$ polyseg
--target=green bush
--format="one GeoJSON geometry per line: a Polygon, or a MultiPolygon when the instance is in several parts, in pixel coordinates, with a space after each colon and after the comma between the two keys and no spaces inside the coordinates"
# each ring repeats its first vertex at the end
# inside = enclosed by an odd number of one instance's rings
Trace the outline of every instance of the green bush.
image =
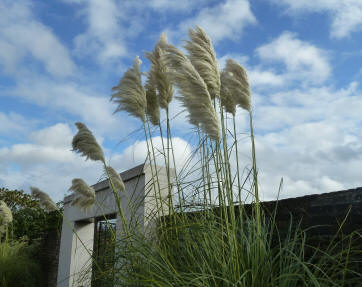
{"type": "Polygon", "coordinates": [[[40,268],[38,264],[32,258],[35,254],[35,245],[29,246],[26,241],[18,240],[10,240],[7,238],[2,242],[0,242],[0,285],[3,287],[36,287],[41,286],[41,277],[40,268]]]}

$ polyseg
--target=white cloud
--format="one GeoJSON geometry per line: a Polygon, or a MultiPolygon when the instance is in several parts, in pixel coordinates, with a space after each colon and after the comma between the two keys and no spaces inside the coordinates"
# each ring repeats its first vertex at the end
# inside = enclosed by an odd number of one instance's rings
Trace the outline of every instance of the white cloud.
{"type": "MultiPolygon", "coordinates": [[[[121,154],[113,156],[111,159],[111,165],[120,170],[128,169],[134,166],[139,164],[144,163],[147,156],[147,143],[144,141],[136,141],[135,143],[125,149],[121,154]]],[[[172,138],[172,142],[174,150],[176,167],[180,170],[191,155],[191,146],[184,140],[177,137],[172,138]]],[[[157,165],[163,166],[165,165],[163,151],[162,142],[161,137],[157,136],[158,137],[153,137],[153,144],[155,152],[157,165]]],[[[168,139],[164,138],[164,144],[166,145],[167,140],[168,139]]],[[[171,158],[171,167],[173,167],[173,161],[171,158]]],[[[172,157],[172,154],[169,155],[172,157]]]]}
{"type": "MultiPolygon", "coordinates": [[[[37,186],[51,195],[56,200],[61,200],[69,187],[73,178],[80,177],[84,179],[90,184],[94,184],[104,177],[103,167],[101,163],[88,160],[71,151],[71,141],[74,134],[69,126],[63,123],[59,123],[34,132],[30,135],[27,143],[13,145],[9,148],[0,148],[0,160],[2,163],[0,170],[0,185],[12,189],[21,189],[28,190],[30,186],[37,186]]],[[[137,141],[124,150],[121,154],[115,153],[111,158],[110,164],[119,172],[133,167],[145,161],[147,154],[147,146],[145,141],[137,141]]],[[[174,137],[173,143],[176,159],[176,165],[181,168],[185,161],[191,155],[191,147],[187,142],[180,138],[174,137]]],[[[153,141],[156,151],[162,149],[161,137],[154,137],[153,141]]],[[[159,153],[157,159],[158,165],[164,165],[164,158],[159,153]]],[[[108,159],[108,151],[104,150],[108,159]]]]}
{"type": "Polygon", "coordinates": [[[110,97],[101,97],[94,89],[88,88],[72,82],[56,81],[38,76],[35,78],[29,77],[25,79],[19,79],[16,87],[6,92],[7,94],[21,98],[31,103],[47,109],[49,111],[56,112],[62,115],[71,115],[76,118],[76,121],[83,121],[99,134],[106,134],[115,136],[126,134],[132,130],[135,126],[129,116],[125,121],[125,115],[117,116],[112,114],[117,106],[109,101],[110,97]]]}
{"type": "Polygon", "coordinates": [[[262,61],[268,61],[273,63],[280,62],[285,65],[287,75],[286,76],[292,79],[301,79],[309,82],[316,83],[322,82],[328,78],[331,72],[331,68],[328,62],[326,52],[307,42],[298,39],[295,34],[289,32],[285,32],[276,39],[267,44],[261,46],[256,49],[256,52],[262,61]]]}
{"type": "Polygon", "coordinates": [[[189,12],[197,7],[199,7],[207,3],[212,2],[209,0],[198,0],[200,1],[186,0],[181,1],[177,0],[150,0],[145,3],[142,4],[144,4],[155,10],[156,12],[165,11],[189,12]]]}
{"type": "Polygon", "coordinates": [[[315,13],[328,12],[332,21],[330,33],[332,37],[339,38],[343,38],[358,30],[361,30],[362,26],[362,2],[354,0],[316,0],[312,1],[308,0],[271,0],[277,4],[286,7],[288,13],[292,15],[308,13],[315,13]]]}
{"type": "Polygon", "coordinates": [[[261,87],[280,86],[285,84],[285,79],[284,75],[279,75],[272,70],[264,69],[260,67],[251,66],[249,63],[249,57],[245,56],[246,55],[230,54],[228,53],[219,58],[218,59],[218,64],[220,69],[223,69],[225,67],[227,59],[231,58],[237,62],[244,67],[247,71],[248,77],[252,88],[261,87]]]}
{"type": "Polygon", "coordinates": [[[257,21],[250,8],[250,4],[248,0],[227,0],[211,7],[205,7],[201,9],[195,17],[183,21],[179,26],[180,32],[184,33],[189,28],[198,25],[203,28],[214,42],[216,42],[225,39],[229,39],[234,40],[239,39],[244,28],[248,25],[255,24],[257,21]]]}
{"type": "Polygon", "coordinates": [[[35,132],[31,133],[30,138],[33,143],[42,146],[49,146],[57,148],[63,148],[70,149],[71,147],[70,143],[71,143],[73,136],[73,132],[67,124],[59,123],[52,126],[44,128],[35,132]]]}
{"type": "Polygon", "coordinates": [[[29,130],[34,124],[33,120],[29,119],[25,119],[22,115],[12,112],[6,113],[0,112],[0,134],[10,136],[21,136],[29,130]]]}
{"type": "Polygon", "coordinates": [[[85,1],[80,1],[64,1],[66,2],[80,5],[82,12],[78,14],[85,20],[87,27],[85,31],[74,38],[76,53],[81,57],[96,56],[97,61],[102,65],[110,63],[119,62],[119,57],[124,57],[128,55],[126,41],[134,38],[147,28],[149,9],[156,13],[169,17],[169,13],[189,13],[196,10],[197,15],[185,20],[179,24],[177,31],[170,31],[169,37],[179,39],[180,34],[184,35],[188,28],[199,25],[205,29],[211,37],[213,41],[218,41],[224,39],[238,39],[244,27],[250,24],[255,24],[256,20],[250,8],[249,0],[227,0],[222,2],[202,0],[203,1],[180,1],[154,0],[145,2],[129,1],[108,0],[100,1],[95,0],[85,1]]]}
{"type": "Polygon", "coordinates": [[[251,87],[268,86],[281,86],[286,83],[285,82],[285,77],[282,76],[284,75],[279,75],[273,72],[273,71],[257,69],[252,69],[248,71],[248,75],[250,80],[251,87]]]}
{"type": "Polygon", "coordinates": [[[96,55],[97,59],[100,64],[104,64],[113,60],[119,60],[118,58],[126,55],[127,50],[124,41],[125,35],[127,31],[123,26],[127,14],[125,12],[117,1],[111,0],[104,0],[100,1],[96,0],[92,0],[88,1],[75,1],[82,6],[82,10],[81,17],[85,16],[85,21],[87,25],[87,30],[83,33],[79,34],[74,40],[76,53],[82,57],[87,57],[96,55]]]}
{"type": "MultiPolygon", "coordinates": [[[[338,90],[331,87],[311,88],[306,88],[302,90],[292,90],[285,92],[268,93],[267,96],[257,102],[254,113],[254,125],[256,133],[257,156],[263,190],[265,199],[272,199],[276,197],[280,178],[284,177],[284,188],[281,197],[294,197],[307,194],[327,192],[351,188],[362,185],[361,177],[359,172],[362,168],[362,122],[359,112],[362,107],[362,93],[358,88],[355,83],[351,83],[347,88],[338,90]]],[[[247,154],[251,147],[247,142],[242,150],[247,154]]]]}
{"type": "Polygon", "coordinates": [[[62,149],[54,147],[41,146],[32,144],[16,144],[11,147],[11,149],[5,148],[0,149],[0,158],[2,162],[8,161],[24,164],[34,164],[48,162],[67,162],[71,161],[72,157],[71,153],[62,149]]]}
{"type": "Polygon", "coordinates": [[[29,2],[20,0],[15,1],[1,0],[0,5],[0,57],[5,73],[14,74],[16,73],[21,61],[28,55],[41,62],[44,66],[47,72],[55,76],[67,76],[72,74],[75,70],[75,66],[70,57],[66,48],[53,33],[51,29],[37,20],[32,13],[29,2]]]}
{"type": "Polygon", "coordinates": [[[257,130],[272,132],[277,131],[283,128],[288,127],[295,126],[305,122],[329,121],[331,126],[342,123],[353,126],[357,131],[361,129],[355,124],[360,122],[359,110],[362,108],[362,102],[360,98],[361,93],[356,87],[354,82],[346,89],[336,90],[330,87],[310,88],[300,90],[296,89],[283,92],[270,93],[265,97],[258,99],[254,113],[258,118],[256,125],[257,130]]]}
{"type": "Polygon", "coordinates": [[[58,123],[56,125],[33,132],[29,137],[31,143],[17,144],[12,145],[11,148],[4,148],[0,149],[0,158],[2,162],[22,164],[33,164],[50,162],[70,162],[74,159],[71,150],[72,131],[67,124],[58,123]]]}
{"type": "Polygon", "coordinates": [[[15,144],[8,148],[0,148],[0,160],[2,164],[0,171],[0,185],[12,189],[21,189],[28,190],[30,186],[37,186],[50,194],[56,200],[62,199],[65,193],[70,186],[72,178],[81,177],[88,181],[89,184],[94,184],[102,174],[102,164],[91,161],[85,161],[84,157],[78,155],[71,151],[72,132],[69,126],[63,123],[58,124],[35,131],[29,136],[28,142],[20,144],[15,144]]]}

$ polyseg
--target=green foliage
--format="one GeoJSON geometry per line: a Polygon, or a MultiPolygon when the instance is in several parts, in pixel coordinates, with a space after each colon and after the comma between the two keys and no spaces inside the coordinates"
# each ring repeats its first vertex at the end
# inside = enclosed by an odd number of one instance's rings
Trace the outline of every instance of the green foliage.
{"type": "MultiPolygon", "coordinates": [[[[40,238],[44,233],[52,231],[60,231],[62,221],[62,217],[59,212],[55,211],[51,212],[47,212],[42,209],[37,201],[30,195],[21,190],[11,190],[4,188],[0,188],[0,200],[4,200],[12,211],[13,215],[13,224],[9,227],[13,237],[18,239],[26,236],[31,241],[40,238]]],[[[60,203],[57,207],[61,207],[60,203]]]]}
{"type": "Polygon", "coordinates": [[[25,241],[16,241],[7,239],[0,243],[0,286],[5,287],[36,287],[41,286],[41,274],[39,265],[32,258],[35,256],[36,248],[35,244],[30,247],[25,241]]]}
{"type": "Polygon", "coordinates": [[[159,230],[162,236],[157,239],[134,232],[132,240],[126,239],[117,241],[116,263],[114,267],[103,270],[104,279],[109,279],[111,273],[115,286],[164,286],[181,287],[185,286],[236,287],[284,287],[313,286],[324,287],[357,286],[361,275],[351,270],[352,260],[348,258],[352,253],[348,237],[344,248],[340,248],[345,242],[337,242],[331,247],[324,249],[308,246],[306,239],[307,234],[298,226],[291,223],[284,236],[280,237],[274,225],[263,220],[260,231],[255,218],[244,215],[238,218],[233,239],[229,240],[222,219],[210,214],[205,216],[201,212],[197,217],[177,218],[167,229],[163,227],[159,230]]]}
{"type": "Polygon", "coordinates": [[[38,202],[33,199],[31,195],[24,193],[24,191],[20,190],[10,190],[6,188],[0,188],[0,200],[1,200],[5,201],[10,209],[14,212],[19,209],[22,208],[28,207],[29,208],[35,208],[39,207],[39,206],[38,202]]]}

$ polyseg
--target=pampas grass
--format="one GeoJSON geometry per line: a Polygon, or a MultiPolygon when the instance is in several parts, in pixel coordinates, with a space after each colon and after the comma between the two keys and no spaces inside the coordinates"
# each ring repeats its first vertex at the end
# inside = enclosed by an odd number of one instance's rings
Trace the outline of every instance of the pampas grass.
{"type": "Polygon", "coordinates": [[[107,166],[106,168],[108,172],[110,179],[112,182],[114,186],[117,190],[122,192],[125,191],[125,186],[123,181],[119,173],[112,168],[111,166],[107,166]]]}
{"type": "Polygon", "coordinates": [[[151,52],[146,52],[145,54],[147,58],[151,63],[151,68],[149,72],[149,81],[151,85],[157,89],[158,95],[158,99],[160,107],[164,109],[168,109],[168,105],[172,100],[174,92],[173,90],[173,86],[170,80],[168,75],[169,69],[162,60],[162,56],[164,52],[162,48],[163,46],[167,45],[167,38],[165,33],[162,33],[159,40],[156,44],[154,50],[151,52]]]}
{"type": "Polygon", "coordinates": [[[228,59],[226,63],[225,70],[224,68],[225,73],[223,77],[223,83],[228,89],[231,93],[236,103],[242,108],[250,112],[251,105],[251,101],[250,88],[246,71],[243,67],[232,59],[228,59]]]}
{"type": "Polygon", "coordinates": [[[162,46],[166,53],[163,58],[165,62],[171,69],[170,76],[173,82],[178,88],[181,94],[178,98],[187,109],[189,113],[189,120],[191,124],[198,124],[205,133],[213,140],[219,140],[220,135],[219,120],[212,103],[210,95],[208,91],[207,86],[202,78],[190,61],[185,55],[174,46],[169,44],[166,44],[162,46]]]}
{"type": "Polygon", "coordinates": [[[221,84],[220,97],[221,105],[225,108],[226,112],[230,113],[234,116],[235,116],[236,110],[236,103],[234,98],[227,85],[227,72],[224,71],[220,73],[221,79],[221,84]]]}
{"type": "Polygon", "coordinates": [[[157,96],[155,87],[149,83],[146,86],[146,91],[147,107],[146,111],[148,118],[153,125],[159,125],[160,121],[160,110],[159,101],[158,103],[159,98],[157,96]]]}
{"type": "Polygon", "coordinates": [[[10,209],[4,201],[0,200],[0,233],[4,232],[9,224],[13,221],[13,218],[12,213],[10,209]]]}
{"type": "Polygon", "coordinates": [[[44,286],[42,281],[43,271],[36,259],[39,254],[35,254],[35,245],[31,246],[24,239],[16,240],[4,237],[6,238],[0,243],[0,287],[35,287],[44,286]]]}
{"type": "Polygon", "coordinates": [[[133,64],[133,67],[128,70],[121,79],[118,85],[112,88],[113,94],[110,100],[118,104],[118,106],[115,112],[118,112],[123,110],[134,116],[138,118],[143,122],[145,121],[145,115],[147,103],[145,90],[142,84],[141,77],[140,66],[141,62],[138,57],[136,57],[133,64]]]}
{"type": "Polygon", "coordinates": [[[53,211],[57,210],[57,206],[56,205],[53,201],[48,194],[40,190],[39,188],[35,187],[30,187],[31,192],[32,196],[38,200],[39,200],[39,204],[47,211],[53,211]]]}
{"type": "Polygon", "coordinates": [[[86,209],[92,207],[95,202],[96,198],[94,189],[92,187],[88,186],[86,182],[80,178],[76,178],[72,180],[72,186],[68,189],[72,191],[73,191],[74,194],[78,196],[73,200],[72,205],[78,206],[78,207],[82,209],[86,209]]]}
{"type": "MultiPolygon", "coordinates": [[[[127,210],[131,213],[126,217],[122,207],[121,196],[117,191],[124,190],[124,184],[116,171],[103,162],[118,209],[122,225],[119,236],[113,238],[116,247],[110,256],[113,264],[102,271],[94,260],[102,281],[113,286],[153,286],[185,286],[282,287],[311,286],[319,287],[342,286],[357,286],[344,284],[344,276],[356,274],[349,271],[349,251],[336,254],[317,248],[307,247],[306,232],[291,223],[285,237],[276,230],[275,214],[270,217],[266,216],[259,203],[258,184],[254,137],[252,121],[250,89],[246,73],[242,66],[229,58],[222,74],[218,73],[215,53],[210,40],[199,27],[189,32],[190,39],[185,46],[189,53],[189,58],[172,45],[168,44],[165,35],[161,35],[154,52],[146,54],[152,64],[146,86],[147,94],[142,86],[138,58],[134,61],[134,66],[126,72],[119,85],[113,89],[112,99],[119,104],[117,111],[124,110],[142,120],[144,128],[151,173],[150,180],[145,183],[145,193],[155,197],[153,209],[146,213],[146,206],[139,206],[139,200],[145,201],[147,197],[136,198],[138,193],[134,193],[129,198],[127,210]],[[190,157],[175,178],[175,185],[171,175],[169,165],[170,152],[174,153],[172,143],[168,112],[170,97],[162,95],[166,77],[168,82],[175,85],[181,94],[178,98],[187,109],[190,123],[199,128],[199,143],[190,157]],[[157,166],[151,131],[146,132],[146,113],[150,120],[157,119],[162,139],[162,130],[158,114],[152,115],[152,105],[157,106],[156,95],[165,109],[167,121],[167,156],[164,148],[168,193],[168,198],[163,200],[157,166]],[[250,173],[239,173],[237,141],[235,122],[236,105],[249,111],[250,125],[250,135],[252,147],[250,173]],[[155,228],[154,232],[144,232],[145,221],[136,219],[138,207],[143,208],[148,220],[147,226],[155,228]],[[233,115],[234,135],[227,129],[224,109],[233,115]],[[237,165],[237,172],[231,168],[234,146],[237,165]],[[250,196],[252,203],[247,208],[241,202],[250,196]],[[234,195],[236,177],[238,184],[238,204],[234,195]],[[173,205],[173,196],[179,197],[178,207],[173,205]],[[233,145],[228,147],[230,137],[235,136],[233,145]],[[220,120],[215,110],[219,108],[220,120]],[[183,197],[187,193],[188,198],[183,197]]],[[[74,179],[71,188],[77,196],[72,204],[84,208],[95,201],[95,191],[80,179],[74,179]]]]}
{"type": "Polygon", "coordinates": [[[219,97],[220,93],[220,76],[215,52],[212,44],[210,38],[206,34],[201,28],[197,26],[195,30],[189,28],[189,36],[192,41],[186,41],[185,47],[189,54],[188,56],[191,62],[200,75],[203,79],[207,86],[210,95],[212,99],[219,97]]]}
{"type": "Polygon", "coordinates": [[[81,153],[81,155],[86,157],[86,159],[91,159],[96,161],[98,160],[103,162],[105,161],[103,152],[100,146],[97,142],[94,136],[91,131],[87,128],[85,124],[78,122],[74,124],[76,125],[78,129],[78,133],[73,137],[72,143],[73,151],[80,153],[81,153]]]}

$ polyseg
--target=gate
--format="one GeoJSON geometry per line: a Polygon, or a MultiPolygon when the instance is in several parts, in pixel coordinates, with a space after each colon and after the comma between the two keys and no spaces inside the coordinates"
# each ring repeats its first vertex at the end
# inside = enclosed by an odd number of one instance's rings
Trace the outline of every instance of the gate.
{"type": "Polygon", "coordinates": [[[113,236],[116,231],[116,214],[106,216],[106,220],[104,217],[96,218],[95,223],[93,255],[94,261],[92,271],[92,287],[113,287],[114,275],[115,251],[115,240],[113,236]]]}

